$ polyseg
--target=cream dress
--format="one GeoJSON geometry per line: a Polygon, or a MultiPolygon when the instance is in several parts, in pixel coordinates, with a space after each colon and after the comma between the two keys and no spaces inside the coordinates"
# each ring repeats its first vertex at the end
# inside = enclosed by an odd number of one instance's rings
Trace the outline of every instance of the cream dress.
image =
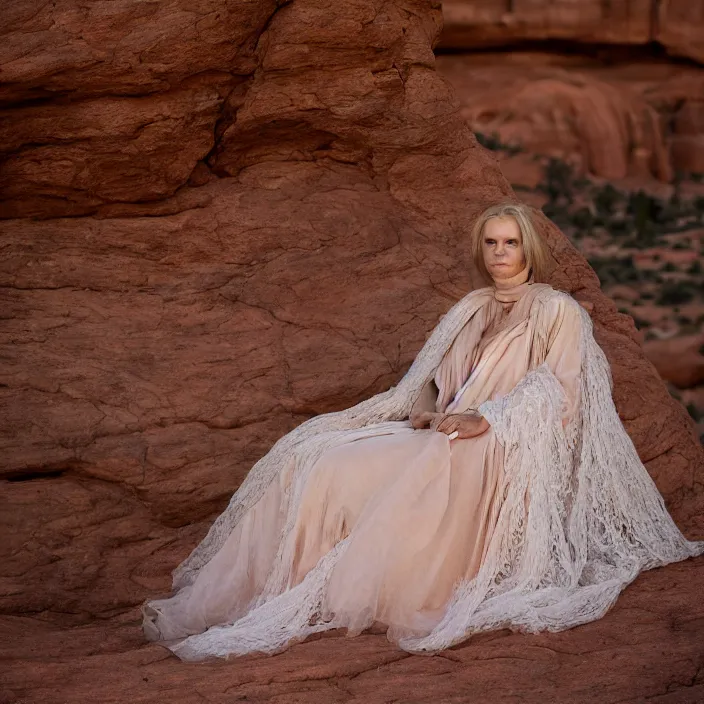
{"type": "MultiPolygon", "coordinates": [[[[329,574],[318,618],[332,627],[346,627],[353,636],[377,621],[388,626],[388,639],[423,638],[440,623],[457,585],[474,579],[490,545],[506,490],[503,447],[492,428],[474,438],[449,440],[445,433],[413,429],[408,421],[384,422],[376,435],[349,432],[350,438],[325,451],[314,464],[302,489],[293,525],[285,532],[287,516],[283,501],[290,494],[294,469],[284,467],[258,501],[245,513],[215,555],[198,572],[195,580],[169,599],[153,601],[144,613],[147,635],[161,641],[185,659],[200,659],[197,650],[189,650],[189,635],[202,633],[212,626],[232,624],[259,607],[274,562],[285,575],[284,592],[298,586],[321,559],[344,541],[345,547],[329,574]]],[[[579,404],[579,391],[581,319],[575,301],[564,294],[536,300],[549,286],[538,284],[521,286],[518,301],[500,302],[491,288],[475,292],[479,299],[475,313],[456,337],[434,373],[437,412],[460,413],[506,396],[531,369],[546,363],[563,388],[562,424],[566,427],[579,404]]],[[[231,652],[247,652],[246,646],[231,652]]]]}

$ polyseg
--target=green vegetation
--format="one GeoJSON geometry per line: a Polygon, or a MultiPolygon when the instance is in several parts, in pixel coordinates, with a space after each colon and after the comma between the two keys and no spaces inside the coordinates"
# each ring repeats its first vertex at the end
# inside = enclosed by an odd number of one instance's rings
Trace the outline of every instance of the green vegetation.
{"type": "Polygon", "coordinates": [[[685,406],[688,412],[695,422],[697,422],[703,417],[701,412],[694,403],[689,403],[685,406]]]}
{"type": "Polygon", "coordinates": [[[656,302],[660,305],[669,306],[687,303],[693,300],[695,296],[694,287],[690,282],[685,282],[679,281],[677,282],[667,282],[663,285],[658,298],[656,302]]]}
{"type": "Polygon", "coordinates": [[[650,321],[642,319],[636,316],[633,316],[634,323],[639,330],[648,328],[652,326],[652,324],[650,321]]]}
{"type": "MultiPolygon", "coordinates": [[[[648,301],[670,308],[683,330],[696,330],[704,321],[695,321],[680,313],[676,307],[704,297],[704,265],[698,258],[686,265],[665,261],[660,252],[653,253],[653,262],[660,262],[659,268],[636,268],[633,251],[658,247],[674,250],[694,250],[697,246],[704,256],[704,240],[699,245],[693,236],[681,237],[680,233],[704,227],[704,197],[689,199],[682,196],[682,174],[677,174],[669,198],[660,198],[641,190],[630,192],[620,190],[612,184],[577,177],[568,163],[549,157],[544,163],[543,177],[537,189],[547,196],[542,210],[578,246],[583,237],[590,237],[589,251],[593,252],[595,244],[617,245],[620,254],[589,255],[588,260],[603,286],[619,284],[629,285],[638,290],[640,299],[623,305],[633,308],[648,301]]],[[[638,319],[635,324],[640,328],[649,328],[647,321],[638,319]]]]}
{"type": "Polygon", "coordinates": [[[644,273],[636,268],[632,255],[621,257],[593,257],[588,259],[590,265],[597,275],[602,285],[608,284],[642,282],[645,278],[644,273]]]}
{"type": "Polygon", "coordinates": [[[508,153],[511,156],[522,152],[523,148],[518,145],[502,143],[496,131],[490,135],[479,132],[474,132],[475,136],[480,145],[492,151],[500,151],[508,153]]]}
{"type": "MultiPolygon", "coordinates": [[[[576,177],[570,164],[550,157],[545,163],[542,181],[537,188],[548,197],[542,211],[571,237],[576,240],[600,230],[620,240],[624,247],[645,248],[661,243],[664,235],[704,226],[704,197],[699,197],[693,200],[685,200],[681,197],[679,181],[675,182],[673,192],[669,199],[660,199],[641,190],[629,193],[617,190],[611,183],[598,184],[588,179],[576,177]]],[[[684,243],[674,243],[673,248],[690,248],[684,243]]]]}

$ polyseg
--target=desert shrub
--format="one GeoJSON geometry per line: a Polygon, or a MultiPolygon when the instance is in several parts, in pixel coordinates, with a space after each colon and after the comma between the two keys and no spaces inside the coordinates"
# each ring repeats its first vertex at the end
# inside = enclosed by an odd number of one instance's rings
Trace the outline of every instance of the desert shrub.
{"type": "Polygon", "coordinates": [[[642,280],[642,273],[636,269],[634,262],[633,257],[630,255],[622,258],[594,257],[588,260],[590,265],[597,275],[602,285],[614,283],[628,283],[642,280]]]}
{"type": "Polygon", "coordinates": [[[624,200],[624,195],[608,183],[603,186],[596,189],[593,195],[593,199],[597,214],[608,219],[608,217],[614,214],[618,205],[624,200]]]}
{"type": "Polygon", "coordinates": [[[637,236],[640,241],[653,242],[656,235],[656,224],[661,216],[663,208],[659,201],[641,190],[631,194],[628,197],[626,212],[632,219],[633,225],[637,236]]]}
{"type": "Polygon", "coordinates": [[[585,207],[581,207],[570,215],[571,222],[578,230],[589,233],[593,230],[595,223],[595,219],[593,214],[589,208],[585,207]]]}
{"type": "Polygon", "coordinates": [[[633,316],[634,323],[639,330],[648,328],[652,326],[652,324],[649,320],[642,319],[636,316],[633,316]]]}
{"type": "MultiPolygon", "coordinates": [[[[687,230],[704,223],[704,196],[690,201],[682,198],[678,174],[672,195],[667,199],[658,198],[640,190],[630,193],[620,191],[609,183],[597,185],[587,178],[575,176],[571,165],[559,159],[551,157],[544,162],[542,182],[536,187],[548,197],[542,211],[572,238],[577,239],[602,228],[619,241],[624,248],[645,249],[660,243],[663,235],[687,230]]],[[[508,149],[510,145],[502,145],[496,136],[488,137],[477,133],[477,137],[487,148],[508,149]]],[[[685,248],[682,244],[675,244],[674,248],[685,248]]]]}
{"type": "Polygon", "coordinates": [[[656,303],[663,305],[675,305],[689,302],[694,299],[694,294],[690,285],[686,282],[667,282],[663,285],[656,303]]]}
{"type": "Polygon", "coordinates": [[[492,151],[505,151],[510,155],[514,155],[523,151],[523,149],[520,145],[503,143],[496,132],[489,135],[479,132],[475,132],[475,137],[480,145],[492,151]]]}
{"type": "MultiPolygon", "coordinates": [[[[632,225],[629,219],[618,215],[609,219],[605,226],[610,234],[620,237],[630,234],[632,231],[632,225]]],[[[638,240],[641,240],[639,236],[638,240]]]]}
{"type": "Polygon", "coordinates": [[[538,185],[538,189],[545,193],[548,198],[548,204],[554,208],[558,204],[573,204],[574,178],[572,167],[564,161],[550,157],[545,166],[543,172],[543,181],[538,185]]]}

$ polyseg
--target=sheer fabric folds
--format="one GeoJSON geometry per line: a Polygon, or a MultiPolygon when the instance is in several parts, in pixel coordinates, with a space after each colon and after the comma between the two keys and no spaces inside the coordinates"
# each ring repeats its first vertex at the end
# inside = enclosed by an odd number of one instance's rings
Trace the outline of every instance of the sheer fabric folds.
{"type": "Polygon", "coordinates": [[[354,636],[378,621],[386,625],[388,638],[410,652],[437,652],[482,631],[506,627],[524,632],[560,631],[601,617],[640,571],[704,553],[704,542],[687,541],[673,521],[615,411],[609,365],[593,336],[591,319],[574,299],[543,284],[531,284],[514,304],[497,301],[490,288],[475,290],[459,302],[442,320],[398,386],[344,411],[313,418],[279,440],[269,453],[256,464],[204,540],[174,573],[174,595],[144,604],[144,633],[187,661],[257,652],[276,653],[316,632],[342,627],[354,636]],[[437,410],[458,413],[477,408],[490,422],[490,430],[475,438],[449,440],[443,433],[413,429],[407,419],[415,398],[432,378],[438,387],[437,410]]]}

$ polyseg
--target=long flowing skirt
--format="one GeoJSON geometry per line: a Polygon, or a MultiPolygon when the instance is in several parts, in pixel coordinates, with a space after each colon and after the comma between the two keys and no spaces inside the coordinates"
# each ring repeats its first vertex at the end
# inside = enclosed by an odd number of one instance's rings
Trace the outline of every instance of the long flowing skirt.
{"type": "MultiPolygon", "coordinates": [[[[346,549],[332,571],[323,606],[326,617],[355,635],[376,622],[389,626],[388,637],[395,641],[408,636],[423,637],[440,621],[457,582],[473,578],[482,562],[502,503],[498,491],[503,479],[503,450],[490,429],[477,438],[449,440],[445,433],[412,429],[407,422],[399,422],[386,434],[352,441],[327,450],[314,465],[306,481],[291,534],[286,589],[294,588],[339,543],[348,537],[346,549]]],[[[195,582],[178,593],[178,606],[160,616],[161,638],[168,640],[202,632],[212,625],[232,623],[256,607],[278,553],[286,519],[285,500],[291,491],[292,472],[284,471],[240,521],[213,559],[201,569],[195,582]]]]}

